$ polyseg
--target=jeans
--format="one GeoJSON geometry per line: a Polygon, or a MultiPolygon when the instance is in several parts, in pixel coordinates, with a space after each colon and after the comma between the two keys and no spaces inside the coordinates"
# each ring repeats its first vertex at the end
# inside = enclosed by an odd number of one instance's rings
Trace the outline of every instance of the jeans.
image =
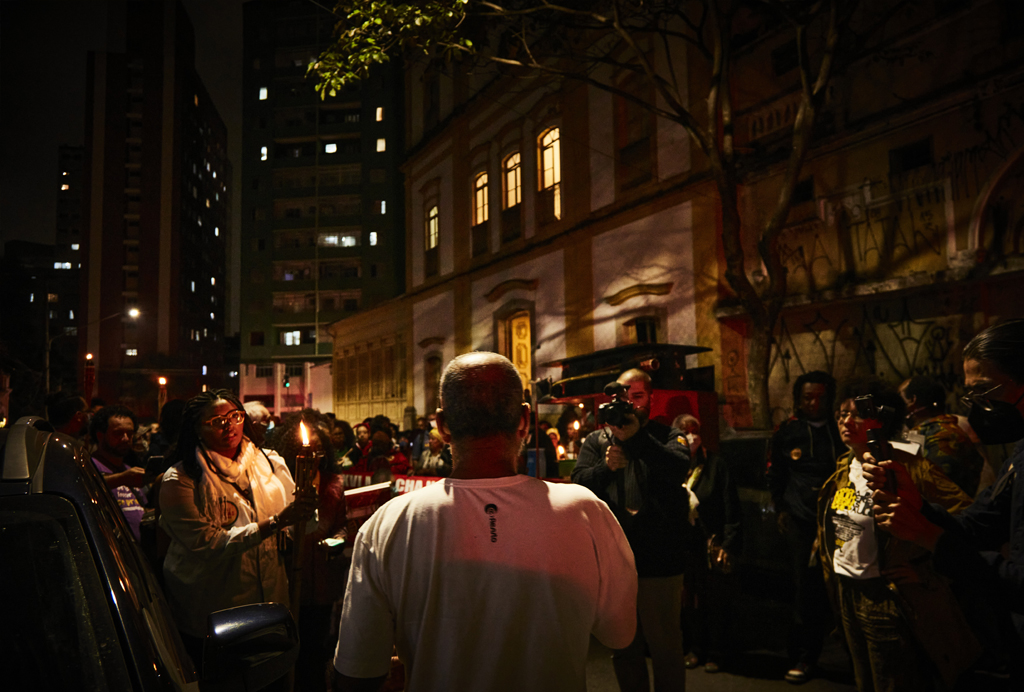
{"type": "Polygon", "coordinates": [[[639,578],[638,583],[637,608],[638,622],[636,638],[628,647],[613,652],[613,667],[621,692],[648,692],[650,688],[645,653],[645,644],[651,655],[653,666],[655,692],[683,692],[685,688],[685,668],[682,635],[679,616],[681,607],[684,575],[661,578],[639,578]]]}
{"type": "Polygon", "coordinates": [[[851,657],[858,692],[913,692],[933,689],[931,667],[916,645],[909,627],[900,612],[896,595],[889,590],[887,581],[881,578],[859,580],[837,575],[841,618],[851,657]]]}

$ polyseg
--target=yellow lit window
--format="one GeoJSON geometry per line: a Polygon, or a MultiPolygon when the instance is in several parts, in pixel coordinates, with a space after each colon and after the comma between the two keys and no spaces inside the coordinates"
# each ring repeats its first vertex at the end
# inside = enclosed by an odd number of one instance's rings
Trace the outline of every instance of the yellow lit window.
{"type": "Polygon", "coordinates": [[[504,191],[503,207],[507,209],[521,203],[521,176],[520,155],[518,151],[506,157],[503,163],[504,191]]]}
{"type": "Polygon", "coordinates": [[[489,216],[488,211],[488,176],[486,172],[482,172],[476,176],[473,183],[474,203],[473,225],[478,225],[488,221],[489,216]]]}
{"type": "Polygon", "coordinates": [[[376,121],[379,122],[383,121],[384,117],[384,111],[383,107],[377,107],[376,110],[376,121]]]}
{"type": "Polygon", "coordinates": [[[438,246],[439,238],[439,215],[438,208],[435,204],[427,211],[425,222],[425,249],[430,250],[438,246]]]}
{"type": "Polygon", "coordinates": [[[539,161],[540,169],[539,182],[541,190],[551,190],[553,197],[553,212],[556,219],[561,218],[560,190],[560,151],[559,128],[552,128],[539,137],[539,161]]]}

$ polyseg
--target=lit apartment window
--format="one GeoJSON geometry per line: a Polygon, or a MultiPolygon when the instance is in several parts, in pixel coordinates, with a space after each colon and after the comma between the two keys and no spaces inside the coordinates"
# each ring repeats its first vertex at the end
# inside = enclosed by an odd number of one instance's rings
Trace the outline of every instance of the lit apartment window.
{"type": "Polygon", "coordinates": [[[80,247],[80,245],[76,243],[72,244],[71,245],[71,250],[74,251],[78,251],[80,247]]]}
{"type": "Polygon", "coordinates": [[[437,247],[439,242],[439,211],[437,206],[433,204],[427,212],[425,222],[425,249],[430,250],[437,247]]]}
{"type": "Polygon", "coordinates": [[[377,233],[375,232],[370,232],[369,235],[369,244],[372,246],[376,246],[377,242],[377,233]]]}
{"type": "Polygon", "coordinates": [[[359,245],[358,237],[354,235],[343,235],[335,233],[322,233],[319,237],[319,245],[322,247],[355,247],[359,245]]]}
{"type": "Polygon", "coordinates": [[[282,334],[283,344],[286,346],[294,346],[301,345],[301,330],[286,331],[282,334]]]}
{"type": "Polygon", "coordinates": [[[206,365],[202,365],[202,375],[207,375],[208,370],[206,365]]]}
{"type": "Polygon", "coordinates": [[[473,185],[473,197],[474,201],[473,218],[473,225],[478,225],[488,221],[488,174],[485,172],[477,175],[474,180],[473,185]]]}
{"type": "Polygon", "coordinates": [[[54,262],[54,269],[71,269],[73,264],[69,262],[54,262]]]}
{"type": "Polygon", "coordinates": [[[259,92],[259,100],[267,100],[268,96],[268,88],[264,87],[260,87],[259,92]]]}
{"type": "Polygon", "coordinates": [[[377,107],[376,110],[376,121],[379,122],[383,121],[384,117],[384,111],[383,107],[377,107]]]}
{"type": "Polygon", "coordinates": [[[61,190],[64,191],[65,191],[69,190],[70,186],[67,184],[62,184],[61,186],[61,190]]]}
{"type": "Polygon", "coordinates": [[[207,197],[205,200],[205,204],[206,208],[210,208],[210,201],[207,197]]]}
{"type": "Polygon", "coordinates": [[[210,315],[210,317],[211,321],[215,320],[215,313],[211,312],[210,315]]]}
{"type": "Polygon", "coordinates": [[[518,151],[506,157],[503,163],[504,188],[503,193],[503,204],[505,209],[518,205],[521,201],[522,196],[521,191],[521,176],[520,155],[518,151]]]}
{"type": "Polygon", "coordinates": [[[374,203],[374,207],[377,212],[382,215],[386,215],[386,201],[382,200],[376,200],[374,203]]]}
{"type": "Polygon", "coordinates": [[[62,176],[67,176],[68,174],[68,172],[67,171],[63,171],[62,174],[62,176]]]}
{"type": "Polygon", "coordinates": [[[74,318],[74,312],[73,310],[69,310],[69,319],[73,320],[74,318]]]}
{"type": "Polygon", "coordinates": [[[262,146],[260,154],[261,158],[260,160],[265,162],[268,158],[268,150],[266,146],[262,146]]]}
{"type": "Polygon", "coordinates": [[[559,128],[552,128],[539,137],[540,191],[551,190],[554,219],[561,219],[560,188],[560,151],[559,128]]]}
{"type": "Polygon", "coordinates": [[[215,179],[217,178],[217,174],[216,171],[213,171],[212,174],[213,179],[215,179]]]}
{"type": "Polygon", "coordinates": [[[195,96],[194,94],[194,105],[197,106],[199,105],[199,101],[197,93],[195,96]]]}
{"type": "Polygon", "coordinates": [[[191,281],[191,292],[195,293],[195,281],[191,281]]]}
{"type": "Polygon", "coordinates": [[[202,219],[199,217],[197,217],[197,223],[199,227],[202,227],[202,219]]]}
{"type": "Polygon", "coordinates": [[[34,302],[34,293],[30,293],[29,298],[29,303],[34,302]]]}
{"type": "Polygon", "coordinates": [[[376,152],[386,152],[386,138],[378,138],[376,142],[376,152]]]}
{"type": "Polygon", "coordinates": [[[325,144],[324,151],[328,154],[333,154],[337,152],[337,143],[329,143],[325,144]]]}
{"type": "Polygon", "coordinates": [[[137,356],[137,349],[135,348],[126,348],[125,353],[126,356],[133,357],[137,356]]]}
{"type": "Polygon", "coordinates": [[[215,237],[219,237],[219,227],[215,227],[214,232],[215,237]]]}
{"type": "Polygon", "coordinates": [[[216,282],[215,277],[211,277],[210,282],[211,286],[217,285],[216,284],[216,282]]]}

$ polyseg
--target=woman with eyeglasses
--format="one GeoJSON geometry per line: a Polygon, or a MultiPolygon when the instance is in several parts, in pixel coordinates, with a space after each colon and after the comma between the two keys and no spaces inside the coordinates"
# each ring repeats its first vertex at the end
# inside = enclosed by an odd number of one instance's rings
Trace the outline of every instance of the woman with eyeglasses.
{"type": "Polygon", "coordinates": [[[225,608],[270,601],[287,604],[289,592],[284,558],[278,548],[278,534],[288,526],[311,519],[316,507],[316,496],[295,495],[294,481],[283,460],[274,452],[258,448],[252,441],[252,424],[236,395],[227,390],[210,390],[190,399],[185,406],[177,444],[170,453],[172,465],[165,473],[160,491],[161,526],[172,540],[164,562],[165,592],[183,639],[195,662],[199,663],[209,614],[225,608]]]}
{"type": "MultiPolygon", "coordinates": [[[[848,644],[858,690],[862,692],[908,692],[934,689],[933,677],[941,677],[950,688],[962,672],[973,663],[980,650],[947,583],[934,572],[927,552],[912,544],[891,537],[877,529],[872,509],[872,494],[863,470],[870,440],[892,441],[900,434],[906,405],[895,389],[878,379],[847,382],[840,388],[836,418],[841,439],[850,450],[838,459],[836,471],[823,486],[818,501],[818,550],[828,589],[848,644]],[[869,395],[871,400],[861,400],[859,409],[856,400],[869,395]]],[[[972,502],[938,467],[919,456],[893,445],[889,456],[906,471],[922,494],[952,511],[959,511],[972,502]]]]}
{"type": "Polygon", "coordinates": [[[1015,481],[1018,470],[1024,463],[1024,319],[1012,319],[992,326],[975,335],[962,352],[966,393],[963,400],[969,423],[985,445],[1010,445],[1010,453],[997,476],[997,481],[979,493],[973,504],[957,516],[951,515],[918,490],[908,473],[890,463],[868,464],[864,468],[874,493],[874,510],[878,525],[895,537],[931,552],[937,571],[990,600],[989,607],[1013,622],[1002,643],[1006,647],[1011,689],[1024,689],[1024,483],[1015,481]],[[895,478],[899,496],[886,487],[887,471],[895,478]]]}

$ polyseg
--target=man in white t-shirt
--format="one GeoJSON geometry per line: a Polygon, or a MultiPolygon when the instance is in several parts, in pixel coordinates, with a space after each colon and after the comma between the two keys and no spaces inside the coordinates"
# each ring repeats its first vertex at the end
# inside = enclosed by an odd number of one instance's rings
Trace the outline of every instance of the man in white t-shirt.
{"type": "Polygon", "coordinates": [[[548,483],[516,474],[516,462],[528,432],[529,414],[518,372],[508,359],[493,353],[475,352],[453,359],[442,375],[437,425],[454,458],[451,478],[389,501],[361,528],[356,538],[335,658],[338,690],[378,690],[388,672],[393,648],[404,665],[408,692],[466,690],[585,691],[585,666],[591,633],[610,649],[624,648],[635,636],[637,578],[631,550],[613,513],[590,491],[577,485],[548,483]]]}

